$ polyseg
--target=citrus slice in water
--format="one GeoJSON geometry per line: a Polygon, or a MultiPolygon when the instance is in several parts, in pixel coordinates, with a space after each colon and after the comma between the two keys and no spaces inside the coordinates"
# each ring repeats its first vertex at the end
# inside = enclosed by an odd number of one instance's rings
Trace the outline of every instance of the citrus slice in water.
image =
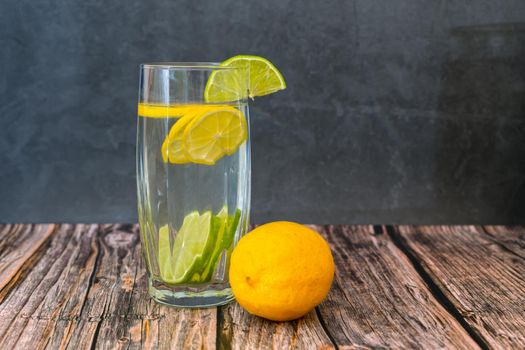
{"type": "Polygon", "coordinates": [[[196,211],[189,214],[185,217],[182,225],[175,239],[173,250],[173,279],[167,282],[176,283],[180,283],[187,282],[192,276],[194,271],[199,270],[200,266],[205,258],[209,253],[213,240],[214,242],[213,232],[211,229],[211,221],[212,215],[209,210],[201,215],[196,211]]]}
{"type": "Polygon", "coordinates": [[[179,104],[181,105],[173,104],[152,104],[138,103],[138,115],[143,117],[154,118],[180,117],[186,113],[190,107],[189,105],[179,104]]]}
{"type": "Polygon", "coordinates": [[[160,276],[164,281],[169,282],[173,280],[173,266],[170,245],[169,229],[168,225],[163,225],[159,230],[159,238],[158,242],[159,246],[158,257],[158,263],[160,272],[160,276]]]}
{"type": "Polygon", "coordinates": [[[193,113],[189,113],[182,117],[174,124],[170,130],[169,134],[164,141],[161,150],[163,160],[166,164],[168,161],[172,163],[181,164],[189,162],[185,155],[182,148],[183,146],[182,140],[184,133],[185,128],[188,124],[193,118],[195,114],[193,113]]]}
{"type": "Polygon", "coordinates": [[[194,117],[185,128],[182,144],[182,149],[187,159],[195,163],[210,165],[214,165],[216,161],[225,155],[232,155],[242,143],[246,141],[248,134],[247,122],[242,112],[232,107],[226,106],[220,106],[205,110],[194,117]]]}
{"type": "Polygon", "coordinates": [[[286,88],[286,84],[282,75],[279,71],[271,62],[264,58],[258,56],[246,55],[237,55],[221,63],[219,67],[228,68],[240,68],[238,69],[219,69],[212,72],[207,82],[204,93],[204,99],[208,102],[221,102],[234,101],[248,97],[253,98],[257,96],[263,96],[286,88]]]}
{"type": "Polygon", "coordinates": [[[219,256],[222,251],[221,246],[222,239],[227,228],[228,218],[228,210],[225,205],[218,214],[213,217],[212,222],[212,226],[214,227],[214,231],[216,231],[216,238],[213,249],[211,255],[204,266],[201,274],[200,279],[204,282],[209,280],[214,270],[219,256]]]}
{"type": "Polygon", "coordinates": [[[237,209],[234,214],[233,216],[229,216],[228,219],[227,228],[227,232],[223,237],[222,241],[222,245],[224,249],[229,249],[231,246],[234,240],[237,229],[238,228],[241,214],[241,210],[237,209]]]}
{"type": "Polygon", "coordinates": [[[214,224],[217,234],[214,248],[209,259],[207,261],[201,275],[201,281],[206,282],[210,280],[215,270],[220,257],[225,250],[229,249],[233,242],[238,225],[241,213],[238,208],[233,216],[229,216],[226,205],[213,219],[214,224]]]}

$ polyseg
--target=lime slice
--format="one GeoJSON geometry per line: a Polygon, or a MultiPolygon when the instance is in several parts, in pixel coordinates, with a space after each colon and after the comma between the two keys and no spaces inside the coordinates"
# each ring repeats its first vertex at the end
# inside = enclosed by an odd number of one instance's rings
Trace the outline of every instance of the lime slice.
{"type": "Polygon", "coordinates": [[[263,96],[286,88],[286,84],[282,75],[274,65],[266,59],[258,56],[244,55],[237,55],[221,63],[219,67],[230,68],[240,68],[230,70],[226,69],[213,71],[207,82],[204,93],[204,99],[208,102],[219,102],[236,101],[248,97],[253,98],[257,96],[263,96]]]}
{"type": "Polygon", "coordinates": [[[247,122],[242,112],[232,107],[226,106],[223,106],[205,110],[192,118],[188,125],[185,128],[182,143],[182,149],[185,155],[191,162],[208,165],[214,165],[214,163],[225,155],[230,155],[234,153],[242,143],[246,141],[248,134],[247,122]]]}
{"type": "Polygon", "coordinates": [[[171,283],[180,283],[187,282],[192,276],[194,271],[198,270],[204,258],[210,249],[211,245],[214,240],[213,233],[211,229],[211,221],[212,215],[210,211],[205,212],[201,216],[196,210],[186,216],[180,229],[175,239],[172,258],[174,262],[173,275],[173,279],[171,283]]]}
{"type": "Polygon", "coordinates": [[[219,256],[221,252],[221,243],[225,232],[227,228],[228,218],[228,211],[225,205],[217,215],[213,217],[213,226],[217,233],[214,247],[213,251],[204,268],[201,274],[201,281],[207,281],[211,276],[214,270],[219,256]]]}
{"type": "Polygon", "coordinates": [[[201,275],[201,281],[203,282],[207,281],[211,278],[220,257],[225,249],[229,249],[232,245],[240,218],[241,211],[238,208],[233,216],[227,216],[227,207],[223,207],[223,209],[214,217],[215,225],[218,229],[217,237],[214,250],[205,267],[201,275]]]}
{"type": "Polygon", "coordinates": [[[169,229],[168,225],[163,225],[159,230],[159,245],[158,262],[160,273],[160,277],[165,281],[170,283],[173,279],[173,266],[170,245],[169,229]]]}
{"type": "Polygon", "coordinates": [[[242,212],[238,209],[237,209],[234,215],[228,217],[228,228],[227,233],[223,238],[221,243],[223,248],[225,249],[229,249],[233,243],[236,231],[239,224],[241,213],[242,212]]]}
{"type": "MultiPolygon", "coordinates": [[[[215,242],[212,253],[212,258],[216,253],[220,248],[222,239],[227,229],[228,219],[228,211],[227,206],[224,206],[218,214],[213,217],[213,226],[217,233],[215,242]]],[[[210,259],[207,265],[209,265],[210,259]]]]}

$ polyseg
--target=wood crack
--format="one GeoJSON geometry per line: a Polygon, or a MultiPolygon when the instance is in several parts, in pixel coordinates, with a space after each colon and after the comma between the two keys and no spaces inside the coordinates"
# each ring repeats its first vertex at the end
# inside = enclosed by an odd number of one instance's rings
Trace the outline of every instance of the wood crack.
{"type": "Polygon", "coordinates": [[[320,312],[319,307],[316,307],[315,310],[317,317],[322,328],[331,342],[333,346],[336,350],[339,350],[339,347],[332,334],[330,333],[328,328],[320,312]]]}
{"type": "Polygon", "coordinates": [[[90,275],[88,284],[84,299],[80,308],[79,312],[79,316],[81,319],[87,302],[89,298],[89,293],[93,285],[94,285],[96,276],[100,262],[101,254],[101,249],[99,241],[100,234],[99,236],[100,231],[97,228],[97,233],[93,242],[91,246],[95,251],[95,260],[93,269],[90,275]]]}
{"type": "Polygon", "coordinates": [[[231,349],[231,334],[224,332],[223,331],[224,321],[224,317],[223,312],[227,312],[227,310],[223,310],[224,306],[220,306],[216,308],[216,349],[231,349]]]}
{"type": "Polygon", "coordinates": [[[364,225],[360,226],[336,225],[314,226],[327,240],[331,248],[336,266],[336,276],[328,297],[318,308],[326,326],[339,348],[401,348],[406,349],[439,348],[478,349],[477,345],[468,334],[431,294],[426,285],[403,252],[397,248],[383,228],[379,226],[364,225]],[[418,317],[416,321],[408,316],[418,317]]]}
{"type": "Polygon", "coordinates": [[[90,350],[96,350],[97,346],[97,341],[99,334],[100,330],[103,320],[99,320],[101,321],[98,321],[97,325],[93,334],[92,341],[91,340],[90,350]]]}
{"type": "Polygon", "coordinates": [[[480,334],[477,333],[466,321],[462,314],[446,296],[439,286],[435,282],[430,275],[425,269],[416,256],[408,246],[402,236],[397,234],[393,226],[388,225],[386,228],[387,233],[391,238],[393,242],[399,250],[405,254],[415,269],[419,274],[436,300],[452,315],[471,337],[478,345],[482,349],[487,350],[491,348],[489,346],[485,341],[480,334]]]}

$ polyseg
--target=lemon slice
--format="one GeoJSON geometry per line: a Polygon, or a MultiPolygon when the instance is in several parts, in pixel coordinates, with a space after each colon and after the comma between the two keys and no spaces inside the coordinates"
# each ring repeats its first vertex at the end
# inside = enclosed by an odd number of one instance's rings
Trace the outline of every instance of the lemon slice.
{"type": "Polygon", "coordinates": [[[174,124],[170,130],[169,134],[164,141],[161,150],[163,160],[165,163],[169,161],[171,163],[181,164],[189,162],[184,153],[182,147],[183,147],[182,140],[184,133],[185,128],[195,115],[194,113],[190,113],[180,118],[175,124],[174,124]]]}
{"type": "Polygon", "coordinates": [[[142,117],[155,118],[179,117],[185,114],[191,107],[190,105],[186,105],[182,104],[178,105],[174,104],[150,104],[138,103],[138,115],[142,117]]]}
{"type": "Polygon", "coordinates": [[[211,73],[206,85],[204,93],[204,99],[208,102],[219,102],[236,101],[248,97],[253,98],[257,96],[263,96],[286,88],[286,84],[282,75],[274,65],[266,59],[258,56],[244,55],[237,55],[221,63],[220,66],[226,69],[222,70],[216,70],[211,73]],[[240,68],[230,70],[225,68],[240,68]]]}
{"type": "Polygon", "coordinates": [[[190,161],[185,155],[183,151],[183,145],[182,140],[184,133],[186,127],[193,118],[210,110],[226,108],[227,109],[232,107],[225,105],[206,105],[188,105],[185,109],[185,114],[173,124],[168,135],[163,142],[161,149],[162,158],[165,163],[169,161],[170,163],[179,164],[189,163],[190,161]]]}
{"type": "Polygon", "coordinates": [[[226,106],[222,106],[208,109],[193,118],[185,128],[182,144],[182,149],[188,160],[195,163],[209,165],[213,165],[219,159],[225,155],[232,155],[242,143],[246,141],[248,134],[247,123],[245,117],[242,112],[232,107],[226,106]]]}

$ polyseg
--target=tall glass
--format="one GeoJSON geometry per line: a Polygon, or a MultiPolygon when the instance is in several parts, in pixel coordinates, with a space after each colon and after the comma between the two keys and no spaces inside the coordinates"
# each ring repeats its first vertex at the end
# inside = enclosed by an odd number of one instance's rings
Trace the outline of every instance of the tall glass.
{"type": "Polygon", "coordinates": [[[137,164],[138,214],[140,225],[142,249],[148,273],[149,294],[158,302],[179,307],[204,307],[224,304],[234,299],[228,281],[229,258],[233,247],[247,229],[250,206],[250,182],[251,170],[249,132],[249,116],[247,99],[240,94],[235,100],[213,103],[203,97],[211,75],[228,70],[237,77],[246,76],[236,68],[223,68],[214,63],[155,63],[140,65],[140,76],[137,143],[137,164]]]}

